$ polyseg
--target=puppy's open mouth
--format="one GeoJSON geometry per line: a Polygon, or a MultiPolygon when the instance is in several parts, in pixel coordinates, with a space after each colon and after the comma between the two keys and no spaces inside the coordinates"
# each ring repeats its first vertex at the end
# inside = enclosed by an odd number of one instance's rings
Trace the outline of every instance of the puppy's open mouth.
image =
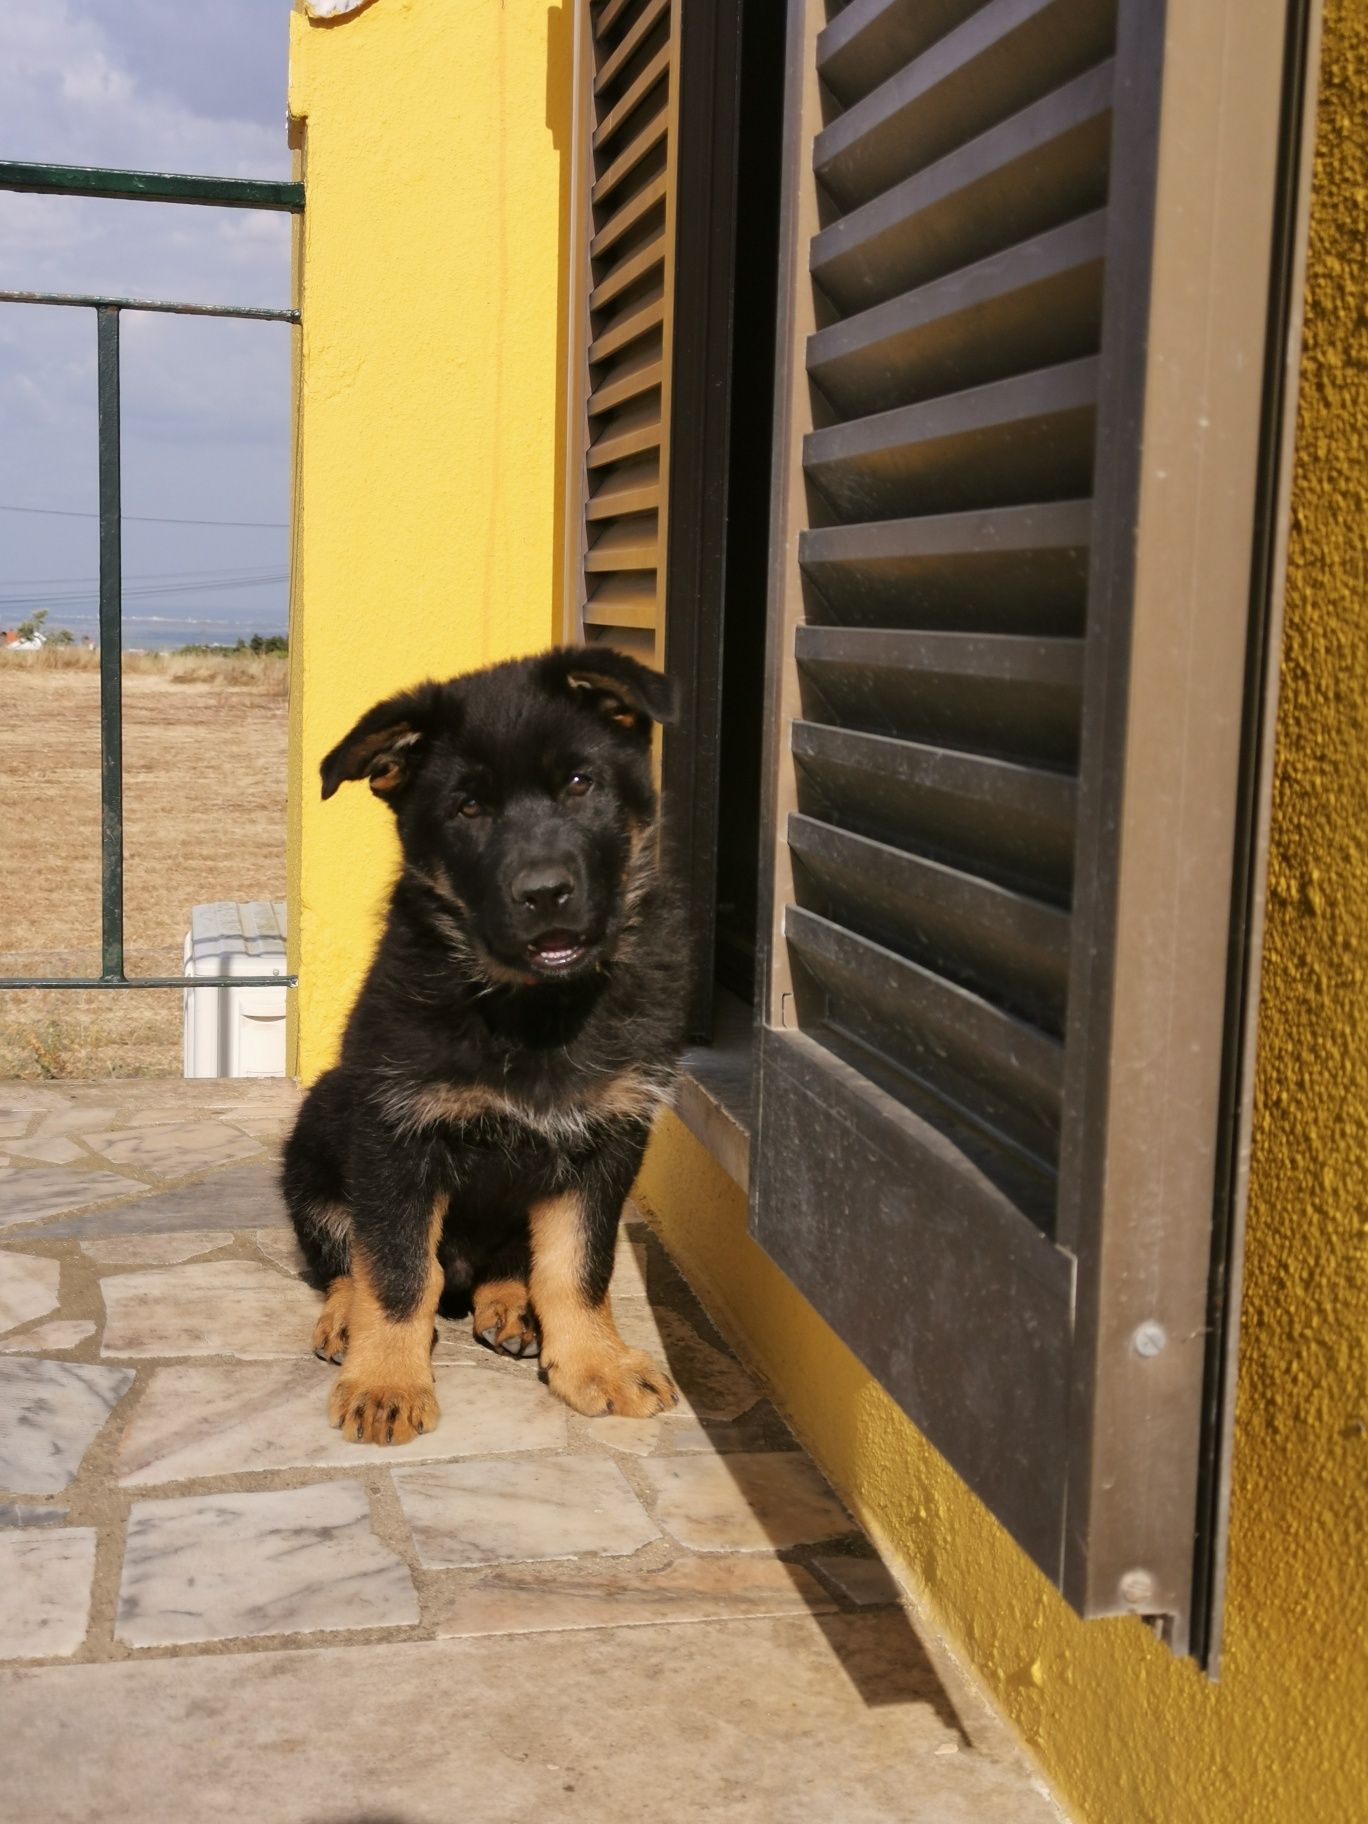
{"type": "Polygon", "coordinates": [[[527,946],[528,957],[539,970],[550,973],[572,970],[588,956],[589,946],[582,938],[569,931],[552,931],[543,934],[527,946]]]}

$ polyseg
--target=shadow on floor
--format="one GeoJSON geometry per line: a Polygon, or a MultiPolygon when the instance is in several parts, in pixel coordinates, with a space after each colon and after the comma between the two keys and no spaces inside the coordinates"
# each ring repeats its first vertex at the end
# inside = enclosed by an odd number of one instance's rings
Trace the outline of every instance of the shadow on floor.
{"type": "MultiPolygon", "coordinates": [[[[931,1707],[941,1723],[969,1746],[971,1737],[936,1671],[908,1612],[902,1607],[896,1582],[853,1519],[849,1538],[833,1547],[846,1562],[880,1567],[887,1582],[887,1599],[836,1610],[808,1606],[810,1614],[863,1703],[871,1707],[919,1704],[931,1707]],[[863,1627],[857,1623],[877,1617],[880,1625],[863,1627]]],[[[734,1354],[655,1235],[642,1225],[648,1249],[648,1295],[653,1309],[674,1309],[687,1318],[706,1343],[734,1358],[734,1354]]],[[[771,1525],[760,1503],[752,1498],[739,1467],[742,1454],[719,1450],[716,1459],[731,1470],[734,1484],[773,1543],[776,1556],[792,1570],[803,1569],[844,1597],[835,1582],[802,1562],[780,1528],[771,1525]]],[[[686,1400],[696,1406],[704,1394],[697,1368],[686,1347],[674,1347],[662,1336],[664,1360],[686,1400]]],[[[788,1433],[794,1451],[812,1461],[788,1433]]],[[[795,1587],[806,1589],[806,1579],[794,1576],[795,1587]]]]}

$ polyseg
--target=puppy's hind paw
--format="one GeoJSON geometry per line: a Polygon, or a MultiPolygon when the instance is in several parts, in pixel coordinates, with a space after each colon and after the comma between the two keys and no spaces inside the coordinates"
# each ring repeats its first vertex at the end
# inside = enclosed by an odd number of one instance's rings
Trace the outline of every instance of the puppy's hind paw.
{"type": "Polygon", "coordinates": [[[480,1285],[474,1292],[472,1326],[476,1338],[492,1349],[500,1350],[514,1357],[532,1357],[538,1355],[540,1343],[530,1310],[527,1284],[520,1280],[499,1280],[480,1285]]]}

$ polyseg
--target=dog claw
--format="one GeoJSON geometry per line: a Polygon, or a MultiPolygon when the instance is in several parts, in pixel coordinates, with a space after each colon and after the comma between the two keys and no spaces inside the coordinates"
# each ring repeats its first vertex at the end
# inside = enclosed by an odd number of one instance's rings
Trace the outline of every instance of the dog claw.
{"type": "Polygon", "coordinates": [[[481,1339],[491,1347],[494,1347],[497,1339],[498,1329],[497,1325],[492,1325],[480,1332],[481,1339]]]}

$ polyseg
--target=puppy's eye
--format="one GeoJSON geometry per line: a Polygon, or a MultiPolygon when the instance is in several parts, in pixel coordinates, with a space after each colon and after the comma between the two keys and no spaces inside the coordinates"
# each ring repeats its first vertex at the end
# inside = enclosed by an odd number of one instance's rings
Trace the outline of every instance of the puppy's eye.
{"type": "Polygon", "coordinates": [[[486,807],[478,800],[472,797],[466,797],[460,801],[457,807],[458,814],[463,817],[473,819],[487,815],[486,807]]]}
{"type": "Polygon", "coordinates": [[[567,782],[564,788],[564,795],[571,797],[583,797],[592,789],[594,782],[591,777],[583,773],[574,773],[567,782]]]}

